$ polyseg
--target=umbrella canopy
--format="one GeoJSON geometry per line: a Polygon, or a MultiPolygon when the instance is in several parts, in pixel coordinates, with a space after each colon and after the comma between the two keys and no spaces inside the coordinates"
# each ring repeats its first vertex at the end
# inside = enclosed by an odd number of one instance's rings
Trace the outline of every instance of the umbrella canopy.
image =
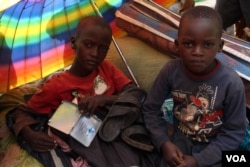
{"type": "MultiPolygon", "coordinates": [[[[58,70],[71,64],[74,54],[70,46],[70,38],[73,34],[79,19],[84,16],[96,14],[89,0],[22,0],[10,1],[2,0],[0,2],[1,6],[0,11],[0,93],[1,93],[24,84],[44,77],[58,70]]],[[[116,9],[129,0],[119,0],[95,0],[95,3],[105,19],[110,22],[113,29],[114,36],[118,36],[122,34],[121,30],[115,28],[113,21],[114,21],[116,9]]],[[[175,1],[163,0],[156,0],[156,2],[164,6],[172,3],[175,1]]]]}

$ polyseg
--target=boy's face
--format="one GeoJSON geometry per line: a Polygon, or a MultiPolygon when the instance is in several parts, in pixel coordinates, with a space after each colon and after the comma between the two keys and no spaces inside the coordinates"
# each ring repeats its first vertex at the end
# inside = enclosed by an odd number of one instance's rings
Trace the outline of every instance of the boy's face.
{"type": "Polygon", "coordinates": [[[78,64],[80,68],[78,68],[86,73],[89,73],[96,69],[105,58],[107,54],[111,42],[112,36],[112,34],[105,28],[98,25],[90,25],[92,24],[85,26],[82,31],[80,32],[76,38],[72,38],[72,43],[74,47],[76,54],[76,59],[75,57],[76,64],[78,64]]]}
{"type": "Polygon", "coordinates": [[[223,42],[220,37],[220,31],[216,27],[216,22],[211,19],[203,18],[197,18],[187,17],[183,19],[181,30],[179,28],[178,40],[176,40],[176,44],[179,50],[180,55],[182,58],[184,63],[189,71],[197,75],[201,75],[205,74],[209,72],[214,68],[216,64],[214,60],[217,52],[221,50],[223,46],[223,42]]]}

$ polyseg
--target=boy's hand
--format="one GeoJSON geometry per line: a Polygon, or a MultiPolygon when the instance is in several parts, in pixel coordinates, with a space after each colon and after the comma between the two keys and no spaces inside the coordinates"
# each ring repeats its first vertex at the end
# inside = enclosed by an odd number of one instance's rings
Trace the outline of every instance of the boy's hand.
{"type": "Polygon", "coordinates": [[[53,149],[57,146],[57,143],[50,137],[45,133],[44,132],[36,131],[32,130],[29,126],[25,126],[21,132],[23,137],[27,143],[31,146],[32,150],[39,152],[44,152],[49,151],[53,149]]]}
{"type": "Polygon", "coordinates": [[[104,107],[106,103],[105,96],[101,95],[97,95],[99,96],[87,96],[80,100],[78,103],[79,108],[81,112],[89,115],[92,115],[98,108],[103,107],[104,107]]]}
{"type": "Polygon", "coordinates": [[[179,165],[176,167],[198,167],[198,165],[196,159],[192,156],[190,156],[184,155],[184,161],[179,165]]]}
{"type": "Polygon", "coordinates": [[[163,156],[168,165],[176,167],[177,166],[181,164],[182,162],[183,164],[183,155],[179,148],[171,142],[169,141],[165,142],[162,146],[162,148],[163,156]]]}
{"type": "Polygon", "coordinates": [[[112,104],[117,97],[117,96],[98,95],[96,96],[87,96],[80,100],[78,103],[79,108],[82,113],[87,113],[85,114],[91,115],[96,111],[97,111],[101,108],[108,104],[112,104]]]}

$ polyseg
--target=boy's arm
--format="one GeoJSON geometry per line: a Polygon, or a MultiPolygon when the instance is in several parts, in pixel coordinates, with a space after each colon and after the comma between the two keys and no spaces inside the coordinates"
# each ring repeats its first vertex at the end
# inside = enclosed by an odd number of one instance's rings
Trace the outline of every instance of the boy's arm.
{"type": "Polygon", "coordinates": [[[33,124],[36,124],[37,122],[32,115],[35,115],[35,111],[34,113],[33,110],[26,105],[21,105],[21,107],[20,105],[12,115],[13,120],[14,122],[11,128],[12,128],[16,136],[18,136],[21,131],[24,127],[29,126],[33,124]]]}
{"type": "Polygon", "coordinates": [[[11,125],[10,123],[9,126],[14,132],[16,136],[20,137],[22,144],[23,144],[27,143],[32,150],[42,152],[50,150],[56,147],[56,142],[45,133],[41,131],[36,131],[31,128],[31,126],[38,123],[35,119],[34,116],[38,117],[42,115],[40,115],[32,110],[32,109],[25,105],[21,105],[12,113],[9,119],[12,119],[11,125]]]}
{"type": "Polygon", "coordinates": [[[245,99],[244,86],[240,84],[233,84],[232,92],[228,94],[225,101],[224,116],[222,122],[223,120],[223,125],[218,135],[215,140],[210,143],[206,148],[199,153],[198,154],[194,154],[194,156],[198,162],[199,166],[209,166],[213,164],[217,163],[221,161],[222,153],[222,151],[229,151],[236,150],[239,146],[245,134],[246,128],[246,104],[245,99]]]}
{"type": "Polygon", "coordinates": [[[169,92],[170,91],[168,87],[167,78],[165,78],[169,75],[165,73],[170,70],[168,70],[164,67],[159,74],[155,80],[151,89],[143,106],[143,114],[146,128],[149,130],[152,141],[160,153],[161,151],[162,144],[169,140],[168,136],[167,135],[167,127],[166,122],[163,118],[163,112],[161,111],[161,107],[164,101],[168,96],[169,92]]]}

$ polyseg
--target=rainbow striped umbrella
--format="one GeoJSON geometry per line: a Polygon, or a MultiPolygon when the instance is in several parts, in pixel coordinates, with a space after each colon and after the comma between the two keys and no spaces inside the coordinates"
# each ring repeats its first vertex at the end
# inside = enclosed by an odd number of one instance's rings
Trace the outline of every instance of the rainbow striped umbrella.
{"type": "MultiPolygon", "coordinates": [[[[7,5],[7,9],[1,11],[0,16],[0,93],[21,85],[44,77],[62,68],[71,64],[74,55],[70,47],[69,48],[70,38],[74,32],[77,23],[80,18],[87,15],[95,14],[91,4],[88,0],[23,0],[13,4],[7,5]]],[[[111,4],[103,0],[97,0],[95,1],[103,15],[104,18],[110,22],[114,19],[114,13],[116,8],[120,6],[123,2],[116,0],[116,3],[111,4]]],[[[9,1],[4,0],[5,5],[9,1]]]]}
{"type": "MultiPolygon", "coordinates": [[[[73,34],[78,20],[83,16],[95,14],[95,12],[89,0],[8,0],[10,1],[0,0],[0,81],[0,94],[11,89],[27,83],[44,77],[58,70],[71,64],[74,55],[72,50],[70,47],[70,38],[73,34]]],[[[119,30],[115,27],[113,22],[115,17],[114,13],[119,6],[128,1],[129,0],[95,0],[95,2],[103,16],[114,28],[114,36],[119,35],[119,30]]],[[[174,2],[174,0],[156,0],[159,4],[168,5],[174,2]]]]}

